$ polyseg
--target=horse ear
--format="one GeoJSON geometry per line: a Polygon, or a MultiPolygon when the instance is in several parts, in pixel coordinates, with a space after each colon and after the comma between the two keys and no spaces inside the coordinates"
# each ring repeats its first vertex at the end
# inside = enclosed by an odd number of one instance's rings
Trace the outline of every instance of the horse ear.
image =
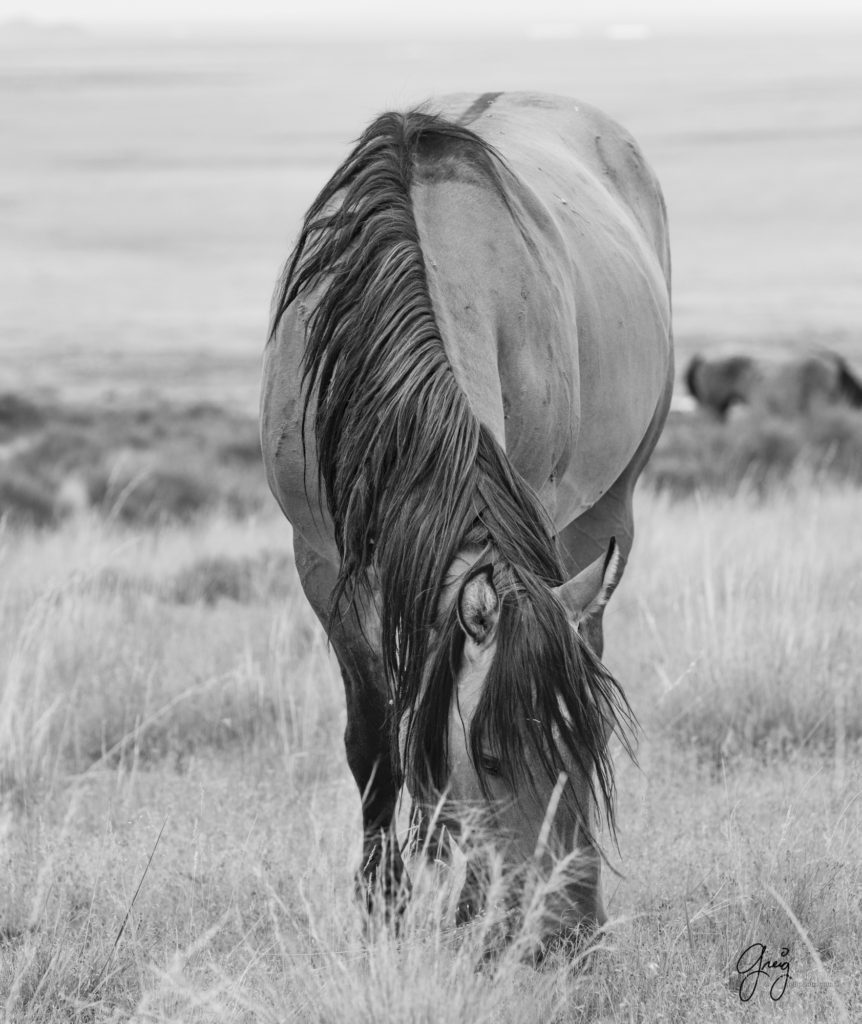
{"type": "Polygon", "coordinates": [[[624,566],[622,554],[615,538],[611,538],[606,554],[600,557],[571,579],[553,591],[566,609],[571,619],[576,622],[591,615],[604,607],[620,580],[624,566]]]}
{"type": "Polygon", "coordinates": [[[461,587],[457,606],[459,623],[467,636],[478,644],[485,643],[492,635],[496,627],[499,611],[499,599],[493,584],[493,566],[487,565],[470,575],[461,587]]]}

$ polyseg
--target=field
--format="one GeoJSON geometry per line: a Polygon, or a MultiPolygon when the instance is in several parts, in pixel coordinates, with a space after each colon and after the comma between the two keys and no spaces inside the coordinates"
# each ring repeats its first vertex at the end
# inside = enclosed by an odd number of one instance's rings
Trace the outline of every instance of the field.
{"type": "Polygon", "coordinates": [[[451,910],[460,870],[412,866],[417,892],[397,936],[382,920],[363,921],[351,893],[359,852],[359,799],[342,755],[343,701],[337,670],[295,578],[289,533],[262,481],[254,420],[258,366],[271,284],[304,204],[373,110],[446,89],[528,86],[579,94],[614,113],[639,136],[664,182],[673,221],[679,362],[708,345],[830,345],[862,369],[862,300],[852,256],[860,233],[857,36],[652,38],[641,42],[476,40],[160,40],[1,33],[0,117],[14,143],[0,170],[0,509],[0,1020],[24,1024],[59,1021],[544,1022],[856,1021],[862,1013],[862,721],[857,654],[862,646],[862,546],[859,542],[862,424],[840,410],[797,424],[739,418],[726,426],[674,412],[638,497],[636,551],[606,618],[607,659],[641,720],[637,765],[617,754],[619,849],[608,841],[605,888],[611,924],[587,960],[532,969],[520,957],[532,936],[529,913],[515,945],[497,961],[481,962],[486,923],[455,930],[451,910]],[[740,976],[742,952],[761,942],[792,976],[740,976]]]}
{"type": "MultiPolygon", "coordinates": [[[[442,888],[422,886],[399,939],[378,923],[367,937],[351,897],[351,873],[359,856],[359,802],[339,749],[344,716],[338,677],[295,581],[283,524],[271,516],[233,523],[222,516],[148,530],[86,515],[47,535],[6,533],[0,549],[0,646],[6,667],[0,709],[3,863],[9,884],[0,892],[0,987],[9,1020],[198,1020],[405,1021],[735,1020],[743,1009],[732,981],[737,958],[752,942],[790,949],[792,979],[780,1004],[783,1020],[853,1020],[861,998],[858,929],[862,897],[862,821],[858,681],[861,551],[847,548],[858,514],[858,493],[836,486],[764,500],[745,495],[702,502],[642,494],[639,555],[608,613],[608,657],[641,720],[640,766],[617,762],[621,850],[610,857],[621,876],[605,873],[612,925],[593,964],[580,974],[561,964],[538,974],[510,957],[477,973],[481,933],[455,934],[442,888]]],[[[766,984],[753,997],[761,1015],[771,1008],[766,984]]]]}

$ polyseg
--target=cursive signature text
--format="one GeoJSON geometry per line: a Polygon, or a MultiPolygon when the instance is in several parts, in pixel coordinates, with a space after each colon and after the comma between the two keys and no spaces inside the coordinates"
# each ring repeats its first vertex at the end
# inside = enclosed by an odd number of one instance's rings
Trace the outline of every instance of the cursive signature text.
{"type": "Polygon", "coordinates": [[[777,958],[769,960],[767,946],[761,943],[752,943],[738,958],[736,968],[740,977],[739,988],[740,1001],[747,1002],[752,998],[762,977],[769,986],[769,996],[774,1001],[781,999],[792,976],[790,972],[789,947],[781,947],[777,958]]]}

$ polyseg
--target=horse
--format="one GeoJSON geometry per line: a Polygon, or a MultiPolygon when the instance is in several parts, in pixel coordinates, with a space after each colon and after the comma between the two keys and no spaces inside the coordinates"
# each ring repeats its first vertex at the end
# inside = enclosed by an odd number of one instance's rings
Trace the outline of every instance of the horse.
{"type": "Polygon", "coordinates": [[[817,408],[846,404],[853,408],[862,408],[862,384],[852,371],[844,358],[830,350],[760,356],[745,354],[728,354],[710,357],[695,355],[688,364],[684,377],[689,392],[700,406],[720,420],[724,420],[733,406],[743,406],[751,410],[787,418],[807,415],[817,408]]]}
{"type": "MultiPolygon", "coordinates": [[[[261,439],[268,484],[292,527],[300,583],[337,656],[347,697],[346,757],[362,798],[363,856],[356,878],[360,897],[398,908],[410,890],[392,823],[403,784],[435,851],[457,839],[457,809],[477,808],[507,868],[548,871],[564,857],[575,863],[545,930],[549,946],[605,923],[597,822],[615,829],[613,765],[607,742],[615,729],[630,752],[636,724],[622,689],[603,664],[603,610],[625,567],[633,540],[632,490],[665,422],[673,386],[669,245],[665,204],[656,178],[631,135],[599,110],[568,98],[531,93],[450,94],[409,110],[383,113],[370,124],[309,208],[274,293],[261,387],[261,439]]],[[[466,921],[483,906],[481,872],[469,861],[456,919],[466,921]]]]}

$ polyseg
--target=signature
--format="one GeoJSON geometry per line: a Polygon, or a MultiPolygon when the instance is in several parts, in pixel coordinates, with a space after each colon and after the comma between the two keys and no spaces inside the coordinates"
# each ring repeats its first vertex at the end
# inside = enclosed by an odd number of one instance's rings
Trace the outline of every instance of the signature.
{"type": "Polygon", "coordinates": [[[736,967],[739,977],[739,999],[745,1003],[754,996],[761,978],[764,977],[764,984],[769,982],[769,997],[774,1001],[778,1001],[784,995],[788,982],[791,978],[790,970],[789,947],[781,947],[777,958],[769,960],[767,946],[762,943],[753,943],[739,956],[736,967]]]}

